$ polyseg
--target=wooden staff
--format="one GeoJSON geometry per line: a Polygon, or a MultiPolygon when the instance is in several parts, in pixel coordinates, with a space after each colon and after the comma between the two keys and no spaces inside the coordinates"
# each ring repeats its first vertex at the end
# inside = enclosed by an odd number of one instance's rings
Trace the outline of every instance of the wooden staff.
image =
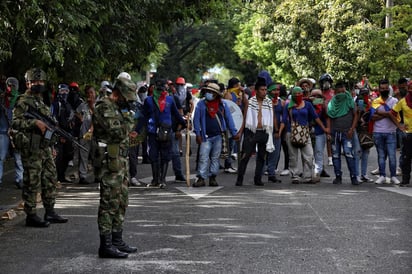
{"type": "Polygon", "coordinates": [[[186,181],[187,187],[190,187],[190,125],[191,113],[189,112],[187,116],[186,138],[186,152],[185,156],[186,170],[186,181]]]}

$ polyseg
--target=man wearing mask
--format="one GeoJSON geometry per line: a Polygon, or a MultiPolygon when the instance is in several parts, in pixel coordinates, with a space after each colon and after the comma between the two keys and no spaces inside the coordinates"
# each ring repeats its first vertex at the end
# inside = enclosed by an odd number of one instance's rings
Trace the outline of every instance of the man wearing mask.
{"type": "Polygon", "coordinates": [[[100,185],[100,203],[98,213],[98,223],[100,238],[99,257],[104,258],[127,258],[129,253],[137,252],[137,248],[128,246],[122,239],[123,225],[126,208],[128,204],[129,164],[128,160],[129,138],[137,138],[137,133],[133,131],[135,124],[133,112],[129,109],[129,101],[136,101],[136,86],[131,80],[124,78],[118,78],[115,83],[112,93],[107,97],[96,103],[95,110],[93,114],[93,130],[98,141],[106,144],[107,153],[107,157],[103,157],[99,176],[101,180],[100,185]]]}
{"type": "Polygon", "coordinates": [[[186,123],[180,114],[177,108],[173,97],[168,95],[167,91],[168,87],[166,81],[162,79],[156,80],[152,96],[147,97],[143,106],[143,110],[144,122],[138,123],[136,132],[140,133],[145,124],[147,131],[148,153],[151,163],[153,180],[147,187],[157,187],[164,188],[166,184],[165,178],[167,173],[171,152],[171,138],[175,138],[178,139],[181,135],[180,130],[185,127],[186,123]],[[174,136],[172,136],[172,117],[176,119],[177,127],[174,136]]]}
{"type": "Polygon", "coordinates": [[[45,123],[40,120],[34,119],[29,119],[24,115],[31,107],[43,115],[50,117],[50,109],[43,101],[43,94],[45,90],[46,73],[37,67],[26,72],[25,78],[28,89],[25,94],[19,97],[14,108],[13,113],[12,127],[17,131],[14,137],[16,147],[20,150],[24,169],[23,186],[23,192],[22,197],[24,201],[24,210],[27,215],[26,220],[26,226],[37,227],[48,227],[50,223],[65,223],[69,220],[58,215],[54,210],[56,195],[56,188],[57,180],[56,167],[53,159],[52,152],[53,138],[50,139],[46,137],[47,127],[45,123]],[[38,190],[40,190],[45,211],[44,221],[36,214],[36,198],[38,190]]]}
{"type": "Polygon", "coordinates": [[[17,79],[13,77],[6,78],[6,91],[0,91],[0,187],[1,183],[3,174],[3,165],[10,148],[15,161],[15,184],[17,188],[21,189],[23,184],[23,167],[21,159],[21,154],[15,148],[12,143],[10,147],[10,134],[12,134],[11,127],[10,128],[12,117],[12,110],[14,107],[16,100],[18,96],[18,90],[19,84],[17,79]]]}
{"type": "Polygon", "coordinates": [[[200,144],[199,156],[198,173],[196,182],[192,185],[195,187],[202,187],[206,185],[205,180],[209,179],[209,186],[218,186],[216,179],[216,177],[219,171],[219,158],[221,153],[222,143],[222,132],[229,128],[234,140],[238,140],[241,135],[237,133],[229,107],[222,100],[223,93],[218,85],[214,83],[209,83],[204,89],[206,97],[197,104],[194,117],[194,131],[196,135],[196,141],[199,146],[200,144]]]}
{"type": "MultiPolygon", "coordinates": [[[[56,119],[58,123],[59,127],[68,132],[71,132],[74,120],[74,111],[70,105],[67,100],[69,92],[69,86],[65,84],[59,84],[58,87],[58,93],[56,97],[51,106],[51,113],[56,119]]],[[[74,153],[73,145],[71,141],[66,139],[60,136],[56,147],[57,155],[55,160],[56,164],[58,181],[62,183],[69,183],[73,182],[65,177],[65,173],[68,167],[69,162],[73,159],[74,153]]]]}
{"type": "Polygon", "coordinates": [[[395,98],[389,95],[390,90],[389,85],[389,80],[384,79],[379,82],[379,88],[380,96],[372,102],[371,117],[374,122],[373,132],[373,136],[378,155],[379,177],[375,182],[377,184],[382,184],[386,182],[386,158],[389,159],[390,178],[391,183],[398,185],[400,183],[396,176],[396,133],[397,125],[400,120],[399,116],[394,117],[391,112],[392,108],[397,104],[398,100],[395,98]]]}
{"type": "Polygon", "coordinates": [[[359,185],[356,175],[355,164],[354,139],[353,137],[355,133],[358,119],[358,115],[356,107],[351,94],[347,91],[344,83],[339,81],[336,85],[336,93],[328,104],[327,113],[328,117],[327,122],[328,128],[330,128],[330,133],[328,137],[332,142],[333,164],[336,178],[333,180],[333,184],[342,184],[341,155],[341,150],[344,153],[349,171],[352,185],[359,185]]]}
{"type": "Polygon", "coordinates": [[[403,143],[401,155],[402,155],[402,162],[401,166],[402,174],[402,181],[400,185],[401,187],[405,187],[410,185],[411,168],[412,154],[412,81],[409,81],[407,88],[407,95],[403,98],[393,107],[393,111],[397,113],[402,112],[403,116],[404,125],[400,128],[402,132],[402,139],[403,143]]]}
{"type": "MultiPolygon", "coordinates": [[[[334,95],[334,91],[332,88],[333,79],[331,75],[327,73],[326,73],[321,76],[319,80],[319,84],[321,89],[324,100],[325,109],[327,110],[329,101],[331,100],[334,95]]],[[[328,139],[327,142],[327,149],[328,161],[328,165],[331,166],[333,165],[332,158],[332,154],[331,143],[328,139]]]]}

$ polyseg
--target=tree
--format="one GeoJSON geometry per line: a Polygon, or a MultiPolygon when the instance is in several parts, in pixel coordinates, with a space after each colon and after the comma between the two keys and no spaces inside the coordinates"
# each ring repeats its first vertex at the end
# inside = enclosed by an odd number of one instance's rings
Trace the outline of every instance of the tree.
{"type": "Polygon", "coordinates": [[[227,1],[205,1],[195,0],[191,1],[153,0],[148,1],[130,0],[109,1],[105,0],[98,1],[92,0],[74,0],[56,1],[38,0],[36,1],[2,1],[0,6],[2,10],[0,21],[4,27],[0,28],[0,47],[0,72],[21,77],[26,69],[35,66],[40,66],[49,72],[50,77],[56,81],[61,80],[93,81],[101,77],[112,77],[122,70],[137,70],[148,63],[148,55],[156,49],[160,32],[168,29],[173,24],[180,21],[189,19],[196,20],[206,20],[215,12],[221,11],[227,1]]]}

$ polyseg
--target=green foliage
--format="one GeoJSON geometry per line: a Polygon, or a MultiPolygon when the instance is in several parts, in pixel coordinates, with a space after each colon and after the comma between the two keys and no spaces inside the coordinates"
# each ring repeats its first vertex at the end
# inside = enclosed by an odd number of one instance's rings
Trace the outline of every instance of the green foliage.
{"type": "Polygon", "coordinates": [[[1,10],[0,19],[1,24],[0,31],[0,72],[21,77],[28,68],[35,66],[40,66],[49,72],[55,82],[63,80],[92,81],[113,77],[123,70],[139,70],[143,67],[149,65],[148,55],[156,51],[160,33],[166,31],[174,24],[183,20],[204,21],[216,12],[221,12],[225,7],[227,1],[140,0],[121,0],[117,1],[101,0],[72,0],[50,1],[46,0],[26,1],[1,1],[0,6],[1,10]]]}
{"type": "Polygon", "coordinates": [[[412,15],[410,4],[397,4],[391,10],[394,24],[392,28],[384,30],[382,24],[386,11],[384,7],[384,1],[330,0],[280,0],[278,1],[253,1],[243,12],[244,16],[250,19],[240,24],[241,33],[237,37],[235,49],[242,59],[257,61],[260,67],[269,70],[275,80],[290,84],[302,77],[310,77],[318,79],[321,74],[328,72],[338,79],[352,82],[358,80],[363,73],[371,74],[371,79],[375,80],[385,75],[394,81],[400,75],[411,75],[410,62],[412,53],[406,42],[407,38],[411,37],[412,15]],[[384,37],[388,32],[389,38],[384,37]]]}

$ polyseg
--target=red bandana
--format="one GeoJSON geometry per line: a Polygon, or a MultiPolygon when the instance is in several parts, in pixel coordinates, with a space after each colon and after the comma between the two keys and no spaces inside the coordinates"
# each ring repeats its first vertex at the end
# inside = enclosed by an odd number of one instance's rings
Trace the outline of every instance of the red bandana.
{"type": "Polygon", "coordinates": [[[165,108],[166,104],[166,97],[168,94],[168,92],[167,91],[163,91],[160,95],[159,100],[158,98],[158,103],[160,111],[161,112],[163,112],[165,108]]]}
{"type": "Polygon", "coordinates": [[[206,101],[207,111],[211,118],[215,118],[216,114],[217,113],[219,109],[220,99],[216,99],[211,101],[206,101]]]}

